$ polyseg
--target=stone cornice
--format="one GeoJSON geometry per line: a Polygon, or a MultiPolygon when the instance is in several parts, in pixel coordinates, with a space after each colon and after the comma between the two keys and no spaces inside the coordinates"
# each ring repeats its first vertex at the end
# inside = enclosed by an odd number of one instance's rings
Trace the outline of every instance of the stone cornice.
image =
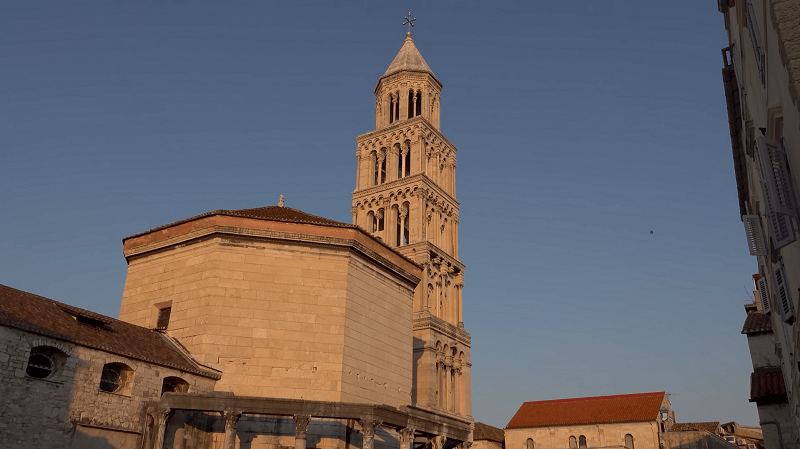
{"type": "Polygon", "coordinates": [[[469,347],[471,343],[471,335],[463,329],[453,325],[440,318],[433,315],[427,311],[415,311],[413,317],[413,331],[428,329],[432,329],[439,333],[455,340],[459,343],[469,347]]]}
{"type": "Polygon", "coordinates": [[[367,133],[357,136],[357,143],[362,143],[362,141],[380,136],[383,134],[390,134],[396,131],[401,131],[406,128],[405,132],[414,132],[413,128],[415,125],[419,127],[424,131],[434,133],[437,137],[441,139],[452,149],[454,153],[457,153],[457,149],[428,119],[423,116],[418,116],[413,118],[399,121],[367,133]]]}
{"type": "Polygon", "coordinates": [[[418,173],[407,177],[391,181],[378,185],[359,190],[354,190],[352,193],[354,202],[358,199],[365,198],[374,195],[383,191],[392,191],[404,186],[419,183],[424,187],[430,188],[457,208],[460,204],[455,198],[445,191],[424,173],[418,173]]]}
{"type": "MultiPolygon", "coordinates": [[[[408,251],[420,248],[421,247],[425,249],[426,255],[424,261],[427,265],[430,261],[429,253],[433,252],[442,257],[444,261],[460,269],[462,277],[466,266],[459,260],[450,255],[434,244],[428,241],[423,241],[403,246],[399,249],[401,253],[405,255],[408,251]]],[[[420,259],[414,262],[421,263],[420,259]]],[[[411,258],[410,255],[406,255],[407,258],[411,258]]]]}
{"type": "MultiPolygon", "coordinates": [[[[416,286],[420,280],[419,276],[408,271],[354,238],[346,238],[325,236],[310,234],[231,226],[217,225],[212,225],[140,246],[123,249],[123,253],[127,260],[155,251],[214,236],[234,236],[266,240],[277,240],[337,247],[348,247],[365,257],[383,266],[401,277],[412,286],[416,286]]],[[[401,254],[396,254],[419,268],[418,265],[401,254]]],[[[364,232],[359,229],[353,229],[352,232],[364,232]]],[[[394,249],[386,248],[395,253],[394,249]]]]}

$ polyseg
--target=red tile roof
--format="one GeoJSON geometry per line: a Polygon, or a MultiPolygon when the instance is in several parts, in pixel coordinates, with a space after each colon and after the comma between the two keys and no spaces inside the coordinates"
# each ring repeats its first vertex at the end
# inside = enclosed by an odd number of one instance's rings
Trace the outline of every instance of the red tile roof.
{"type": "Polygon", "coordinates": [[[166,337],[155,331],[111,318],[0,284],[0,324],[10,327],[79,345],[119,355],[208,377],[219,379],[219,375],[211,371],[207,371],[185,356],[168,341],[166,337]]]}
{"type": "Polygon", "coordinates": [[[767,403],[781,402],[787,400],[787,395],[783,376],[779,367],[768,371],[753,372],[751,375],[750,402],[767,403]]]}
{"type": "Polygon", "coordinates": [[[768,332],[772,332],[772,322],[771,317],[758,313],[752,313],[748,314],[743,326],[741,333],[744,334],[751,334],[768,332]]]}
{"type": "Polygon", "coordinates": [[[268,206],[264,207],[236,210],[216,210],[191,217],[168,224],[154,228],[148,231],[137,234],[124,238],[123,241],[129,239],[167,228],[204,217],[215,215],[220,215],[240,217],[294,223],[312,224],[326,226],[348,228],[358,228],[355,225],[336,221],[303,212],[292,208],[276,206],[268,206]]]}
{"type": "Polygon", "coordinates": [[[653,421],[657,419],[659,411],[665,397],[665,392],[648,393],[566,399],[530,402],[525,402],[507,425],[506,429],[515,428],[605,423],[653,421]]]}
{"type": "Polygon", "coordinates": [[[479,422],[474,422],[473,440],[477,441],[482,440],[486,440],[498,442],[503,443],[505,442],[505,435],[504,430],[479,422]]]}

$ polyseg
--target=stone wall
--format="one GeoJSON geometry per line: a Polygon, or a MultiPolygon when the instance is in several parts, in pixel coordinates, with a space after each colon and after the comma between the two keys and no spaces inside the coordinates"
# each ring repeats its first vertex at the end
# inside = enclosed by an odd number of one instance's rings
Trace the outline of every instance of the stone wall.
{"type": "Polygon", "coordinates": [[[633,435],[635,449],[659,449],[659,441],[657,425],[655,421],[648,422],[600,424],[512,429],[505,429],[506,440],[505,449],[527,449],[527,438],[533,438],[535,449],[556,449],[569,448],[569,439],[571,435],[577,438],[582,435],[586,437],[588,447],[616,447],[625,448],[625,434],[633,435]]]}
{"type": "MultiPolygon", "coordinates": [[[[215,236],[205,240],[168,248],[131,259],[119,319],[147,327],[155,326],[159,307],[170,306],[172,315],[167,332],[178,340],[201,362],[224,373],[216,388],[233,392],[238,395],[333,401],[375,402],[398,406],[410,403],[412,341],[411,332],[412,286],[374,261],[360,255],[350,247],[313,245],[306,242],[263,240],[234,236],[215,236]]],[[[289,230],[310,232],[316,229],[311,226],[277,223],[289,230]]],[[[410,263],[372,241],[374,248],[413,267],[410,263]]],[[[297,231],[296,238],[313,238],[297,231]]],[[[261,221],[251,224],[267,226],[272,223],[261,221]]],[[[359,233],[346,228],[342,233],[359,233]]]]}
{"type": "Polygon", "coordinates": [[[661,435],[664,449],[733,449],[738,447],[728,443],[724,440],[708,432],[702,431],[684,431],[680,432],[668,432],[661,435]]]}
{"type": "Polygon", "coordinates": [[[143,403],[160,397],[163,379],[170,376],[182,378],[190,384],[189,391],[204,392],[213,390],[214,380],[72,344],[7,327],[0,327],[0,428],[0,447],[27,448],[61,448],[74,447],[123,448],[135,443],[140,436],[144,418],[143,403]],[[52,375],[43,380],[26,375],[31,349],[40,346],[56,348],[65,355],[52,375]],[[123,363],[134,371],[127,388],[128,394],[108,393],[99,389],[101,373],[106,363],[123,363]],[[70,444],[73,439],[84,442],[76,446],[70,444]]]}

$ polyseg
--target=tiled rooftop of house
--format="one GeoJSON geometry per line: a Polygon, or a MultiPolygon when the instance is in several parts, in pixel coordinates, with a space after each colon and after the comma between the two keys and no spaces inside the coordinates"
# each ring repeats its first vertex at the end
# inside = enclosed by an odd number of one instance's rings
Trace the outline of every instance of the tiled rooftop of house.
{"type": "Polygon", "coordinates": [[[671,427],[670,431],[706,431],[710,433],[717,434],[720,427],[720,422],[689,422],[687,423],[676,423],[671,427]]]}
{"type": "Polygon", "coordinates": [[[779,402],[786,399],[787,395],[782,373],[779,368],[773,370],[756,372],[751,374],[750,402],[779,402]]]}
{"type": "Polygon", "coordinates": [[[47,337],[131,358],[214,378],[220,378],[215,372],[207,371],[197,365],[169,343],[166,337],[155,331],[111,318],[0,284],[0,324],[47,337]]]}
{"type": "Polygon", "coordinates": [[[592,397],[529,402],[523,404],[505,428],[519,428],[584,424],[651,421],[656,419],[665,396],[664,392],[592,397]]]}
{"type": "Polygon", "coordinates": [[[759,313],[751,313],[747,315],[741,334],[751,334],[767,332],[772,332],[772,322],[770,317],[759,313]]]}
{"type": "Polygon", "coordinates": [[[124,240],[136,237],[184,223],[204,217],[216,215],[220,215],[294,223],[311,224],[325,226],[348,228],[358,228],[355,225],[337,221],[314,215],[293,208],[278,206],[268,206],[264,207],[235,210],[216,210],[191,217],[168,224],[151,229],[148,231],[127,237],[124,240]]]}

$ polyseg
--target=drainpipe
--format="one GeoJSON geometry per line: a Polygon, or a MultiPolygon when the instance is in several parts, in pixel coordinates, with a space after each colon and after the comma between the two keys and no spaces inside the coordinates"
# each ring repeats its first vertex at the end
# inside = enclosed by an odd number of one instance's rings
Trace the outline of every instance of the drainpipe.
{"type": "Polygon", "coordinates": [[[761,426],[768,424],[772,424],[776,426],[778,435],[779,443],[781,449],[784,449],[784,446],[782,438],[782,434],[781,430],[780,423],[776,421],[762,421],[758,423],[761,426]]]}

